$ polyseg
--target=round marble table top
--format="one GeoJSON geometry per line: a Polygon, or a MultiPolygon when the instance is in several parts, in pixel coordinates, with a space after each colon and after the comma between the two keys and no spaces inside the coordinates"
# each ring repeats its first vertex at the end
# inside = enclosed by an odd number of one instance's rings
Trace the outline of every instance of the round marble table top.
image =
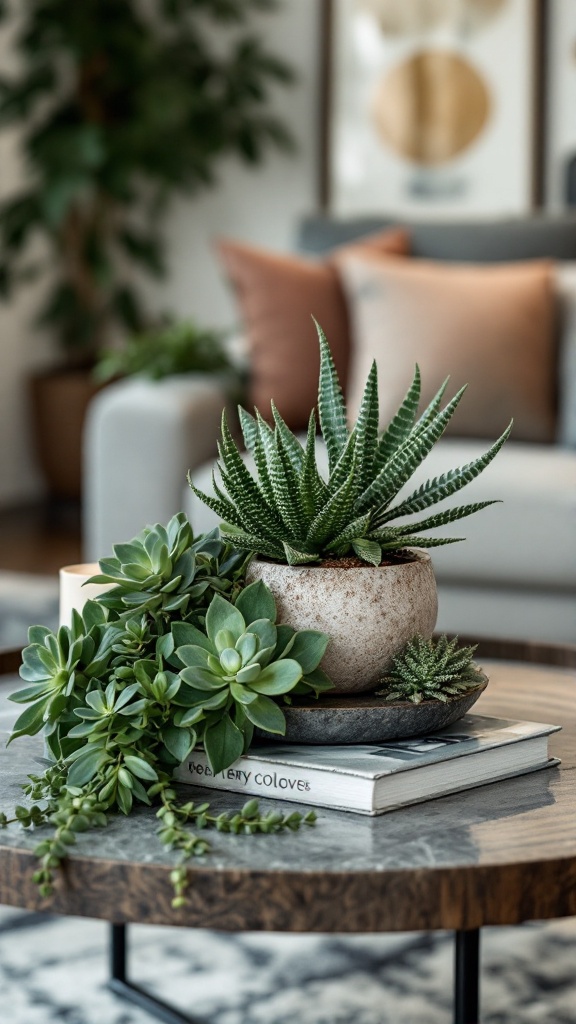
{"type": "MultiPolygon", "coordinates": [[[[561,758],[562,765],[372,817],[319,809],[317,825],[299,832],[267,836],[238,836],[209,833],[213,852],[190,862],[189,905],[173,911],[168,873],[176,858],[157,841],[154,809],[142,808],[128,818],[112,817],[105,831],[81,834],[50,901],[41,899],[31,878],[36,864],[31,851],[46,830],[29,833],[16,824],[0,832],[0,903],[32,909],[103,918],[114,922],[135,921],[220,929],[354,932],[473,927],[576,914],[576,675],[572,669],[503,662],[483,663],[491,682],[475,708],[479,713],[561,724],[563,729],[550,737],[550,755],[561,758]]],[[[19,710],[5,699],[13,684],[0,687],[0,810],[9,811],[22,799],[19,787],[41,753],[41,741],[25,739],[5,747],[11,722],[19,710]]],[[[184,787],[185,792],[206,798],[218,809],[235,809],[243,803],[242,796],[184,787]]]]}

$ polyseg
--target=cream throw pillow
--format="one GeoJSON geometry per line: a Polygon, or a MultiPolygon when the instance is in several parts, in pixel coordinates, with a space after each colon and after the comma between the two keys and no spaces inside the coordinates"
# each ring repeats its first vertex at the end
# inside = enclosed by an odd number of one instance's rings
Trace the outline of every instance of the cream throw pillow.
{"type": "Polygon", "coordinates": [[[337,260],[349,306],[353,344],[348,395],[351,414],[356,415],[372,360],[376,359],[379,369],[380,428],[384,427],[396,411],[411,381],[415,362],[420,366],[423,383],[423,402],[429,401],[444,378],[450,374],[450,396],[464,384],[470,384],[449,428],[454,435],[494,439],[514,416],[513,438],[546,443],[555,437],[555,304],[552,263],[545,261],[485,265],[442,264],[421,260],[378,259],[352,250],[337,260]]]}

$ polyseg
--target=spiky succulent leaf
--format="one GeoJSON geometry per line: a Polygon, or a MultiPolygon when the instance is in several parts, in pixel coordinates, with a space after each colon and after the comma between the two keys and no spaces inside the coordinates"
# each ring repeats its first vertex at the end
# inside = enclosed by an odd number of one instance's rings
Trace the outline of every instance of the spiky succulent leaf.
{"type": "Polygon", "coordinates": [[[512,425],[511,422],[502,434],[486,453],[466,464],[430,480],[423,484],[407,498],[398,505],[391,508],[377,518],[378,524],[383,523],[391,519],[419,512],[449,497],[474,480],[492,461],[510,435],[512,425]]]}
{"type": "Polygon", "coordinates": [[[358,489],[362,490],[369,486],[374,474],[374,463],[378,448],[378,419],[379,413],[378,390],[378,378],[376,362],[373,361],[366,384],[355,427],[356,443],[356,456],[358,480],[358,489]]]}
{"type": "Polygon", "coordinates": [[[337,553],[341,551],[345,552],[353,540],[366,536],[370,532],[371,518],[371,513],[368,512],[363,515],[353,520],[337,535],[331,543],[331,549],[337,553]]]}
{"type": "Polygon", "coordinates": [[[274,506],[275,500],[269,472],[266,453],[268,438],[273,442],[273,433],[260,417],[257,419],[240,406],[238,412],[246,449],[251,453],[254,459],[258,476],[258,482],[263,496],[270,506],[274,506]]]}
{"type": "Polygon", "coordinates": [[[188,482],[192,491],[196,496],[222,519],[229,519],[233,522],[236,521],[236,525],[240,525],[242,521],[241,515],[237,512],[236,507],[222,492],[219,487],[213,473],[212,480],[214,489],[216,493],[216,497],[206,494],[196,487],[191,478],[190,474],[188,474],[188,482]]]}
{"type": "Polygon", "coordinates": [[[286,542],[283,544],[285,559],[288,565],[298,565],[316,562],[318,561],[318,555],[316,552],[312,553],[298,550],[286,542]]]}
{"type": "Polygon", "coordinates": [[[448,376],[442,383],[434,396],[415,423],[414,427],[415,433],[421,433],[429,424],[434,418],[440,410],[443,398],[449,382],[448,376]]]}
{"type": "Polygon", "coordinates": [[[329,476],[328,485],[328,493],[333,496],[349,478],[354,466],[354,488],[356,495],[361,489],[361,476],[358,470],[357,443],[356,431],[354,430],[349,436],[339,458],[329,476]]]}
{"type": "Polygon", "coordinates": [[[301,529],[302,520],[305,513],[302,505],[299,472],[295,467],[285,443],[283,435],[277,430],[275,437],[275,449],[271,456],[271,482],[276,494],[277,506],[286,529],[288,538],[298,537],[301,529]]]}
{"type": "Polygon", "coordinates": [[[326,443],[331,473],[348,439],[348,433],[345,404],[335,365],[328,344],[326,337],[320,325],[316,323],[319,338],[320,350],[320,370],[318,400],[318,411],[322,435],[326,443]]]}
{"type": "Polygon", "coordinates": [[[356,465],[354,457],[348,473],[341,485],[332,495],[310,525],[306,539],[309,544],[329,547],[329,538],[339,535],[350,520],[357,490],[356,465]]]}
{"type": "Polygon", "coordinates": [[[379,566],[382,559],[382,548],[376,541],[363,538],[357,538],[352,541],[352,547],[356,555],[363,560],[375,566],[379,566]]]}
{"type": "Polygon", "coordinates": [[[278,411],[274,402],[272,400],[271,407],[276,428],[276,436],[282,441],[282,445],[287,454],[294,468],[297,472],[301,472],[303,466],[304,454],[301,444],[289,428],[278,411]]]}
{"type": "Polygon", "coordinates": [[[265,537],[259,537],[253,534],[250,534],[239,528],[234,524],[227,522],[221,522],[220,529],[223,537],[227,539],[237,547],[243,551],[252,552],[256,551],[272,559],[283,560],[284,554],[284,550],[281,542],[271,541],[265,537]]]}
{"type": "Polygon", "coordinates": [[[258,424],[255,418],[243,408],[239,406],[239,419],[245,445],[247,450],[253,453],[259,438],[258,424]]]}
{"type": "Polygon", "coordinates": [[[241,503],[243,516],[251,525],[251,529],[264,534],[268,532],[266,524],[276,528],[282,527],[282,520],[275,507],[268,504],[264,498],[260,489],[248,470],[240,455],[228,426],[225,411],[222,416],[221,439],[219,446],[221,476],[232,501],[237,505],[241,503]]]}
{"type": "Polygon", "coordinates": [[[413,474],[443,434],[465,391],[463,386],[442,411],[436,414],[424,430],[420,432],[413,430],[392,456],[372,483],[357,500],[357,511],[362,512],[367,508],[376,505],[381,509],[386,508],[401,488],[413,474]]]}
{"type": "Polygon", "coordinates": [[[482,509],[498,502],[495,500],[490,501],[486,501],[457,506],[444,510],[417,522],[412,522],[404,526],[396,528],[398,536],[411,534],[415,531],[433,529],[461,519],[473,514],[482,509]]]}
{"type": "Polygon", "coordinates": [[[382,551],[394,552],[403,550],[410,547],[414,547],[429,548],[443,546],[463,541],[466,539],[462,537],[444,538],[427,537],[396,534],[394,539],[390,539],[380,542],[378,538],[378,533],[376,532],[370,536],[381,544],[382,551]]]}
{"type": "Polygon", "coordinates": [[[374,477],[378,474],[390,457],[406,439],[414,425],[421,392],[421,377],[418,365],[416,365],[413,380],[399,408],[382,434],[378,443],[374,464],[374,477]]]}
{"type": "Polygon", "coordinates": [[[300,503],[305,517],[315,517],[328,495],[326,485],[320,476],[316,463],[315,445],[316,425],[314,410],[312,410],[309,420],[304,457],[300,479],[300,503]]]}

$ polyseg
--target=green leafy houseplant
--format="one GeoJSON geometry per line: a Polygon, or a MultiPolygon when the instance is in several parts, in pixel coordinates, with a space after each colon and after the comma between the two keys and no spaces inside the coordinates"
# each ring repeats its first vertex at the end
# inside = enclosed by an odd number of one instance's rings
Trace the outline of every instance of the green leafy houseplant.
{"type": "MultiPolygon", "coordinates": [[[[202,741],[214,773],[221,772],[249,748],[255,726],[271,734],[283,733],[286,724],[278,699],[289,699],[289,693],[322,693],[331,683],[318,667],[329,638],[315,631],[300,632],[276,623],[276,603],[263,583],[243,585],[246,556],[213,533],[195,540],[184,514],[177,515],[165,526],[148,527],[127,544],[115,545],[113,557],[100,562],[101,573],[92,581],[110,584],[111,589],[73,614],[71,627],[61,626],[56,634],[42,626],[31,627],[20,673],[26,685],[11,698],[27,706],[16,722],[10,740],[43,731],[53,762],[41,776],[31,776],[25,791],[34,802],[31,808],[16,808],[16,819],[26,826],[52,822],[56,832],[36,847],[41,863],[36,877],[44,895],[52,890],[53,872],[75,839],[75,832],[106,824],[106,814],[119,810],[128,815],[135,803],[159,802],[160,839],[186,857],[208,851],[207,841],[190,832],[186,825],[236,832],[271,832],[313,823],[314,815],[273,812],[263,816],[253,800],[238,814],[211,815],[207,803],[179,802],[171,781],[173,769],[202,741]]],[[[181,865],[173,874],[176,905],[183,900],[187,874],[181,865]]],[[[8,823],[7,815],[1,815],[0,826],[8,823]]]]}
{"type": "Polygon", "coordinates": [[[103,382],[116,377],[140,375],[156,380],[171,375],[189,373],[226,373],[233,377],[237,375],[225,349],[219,332],[200,328],[190,321],[168,323],[132,337],[121,348],[104,350],[99,357],[94,370],[96,380],[103,382]]]}
{"type": "Polygon", "coordinates": [[[493,503],[486,501],[457,506],[402,525],[395,522],[423,511],[460,490],[487,467],[509,436],[511,424],[483,456],[426,482],[397,502],[398,493],[441,437],[462,398],[464,387],[442,408],[446,381],[423,413],[417,418],[421,387],[418,367],[404,401],[383,434],[378,431],[377,366],[372,365],[355,425],[349,429],[344,400],[326,338],[318,326],[321,362],[318,398],[319,425],[328,452],[329,474],[325,480],[317,466],[315,453],[316,413],[310,415],[307,439],[304,449],[273,406],[274,429],[256,412],[256,418],[240,408],[240,418],[246,447],[255,459],[256,478],[247,470],[223,414],[219,466],[222,487],[214,479],[215,497],[204,494],[191,483],[194,493],[222,518],[221,533],[238,547],[293,566],[352,555],[378,567],[385,552],[398,552],[410,546],[429,547],[451,543],[460,538],[428,538],[420,534],[469,515],[493,503]]]}
{"type": "Polygon", "coordinates": [[[445,634],[435,640],[416,635],[393,660],[389,669],[379,682],[385,686],[375,692],[390,701],[410,701],[416,704],[432,700],[448,703],[450,699],[477,687],[486,680],[485,673],[472,661],[476,646],[458,646],[458,637],[449,640],[445,634]]]}
{"type": "Polygon", "coordinates": [[[18,126],[26,183],[0,205],[0,290],[8,296],[15,286],[39,274],[46,276],[49,293],[39,319],[58,339],[69,362],[88,364],[116,326],[133,333],[146,327],[147,315],[131,269],[160,277],[166,268],[162,226],[168,200],[176,194],[192,195],[216,182],[217,164],[230,153],[255,166],[271,147],[290,148],[290,135],[270,110],[271,91],[293,79],[288,65],[269,51],[254,32],[254,14],[275,10],[275,0],[84,0],[10,0],[0,5],[0,21],[13,22],[17,69],[0,77],[0,127],[18,126]],[[45,255],[37,259],[31,243],[43,238],[45,255]]]}

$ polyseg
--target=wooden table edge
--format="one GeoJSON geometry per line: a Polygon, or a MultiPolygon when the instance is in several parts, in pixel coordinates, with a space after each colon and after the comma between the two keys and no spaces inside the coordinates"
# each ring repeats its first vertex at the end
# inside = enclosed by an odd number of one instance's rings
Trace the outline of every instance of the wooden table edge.
{"type": "Polygon", "coordinates": [[[576,916],[576,857],[569,855],[547,860],[429,868],[351,871],[302,870],[194,867],[186,907],[175,910],[170,906],[173,894],[169,876],[172,865],[73,856],[65,863],[51,899],[42,899],[32,878],[36,862],[33,851],[0,845],[0,903],[30,910],[99,918],[118,923],[134,922],[226,930],[365,933],[374,932],[475,928],[486,925],[513,925],[524,921],[576,916]],[[533,885],[536,872],[539,885],[533,885]]]}

